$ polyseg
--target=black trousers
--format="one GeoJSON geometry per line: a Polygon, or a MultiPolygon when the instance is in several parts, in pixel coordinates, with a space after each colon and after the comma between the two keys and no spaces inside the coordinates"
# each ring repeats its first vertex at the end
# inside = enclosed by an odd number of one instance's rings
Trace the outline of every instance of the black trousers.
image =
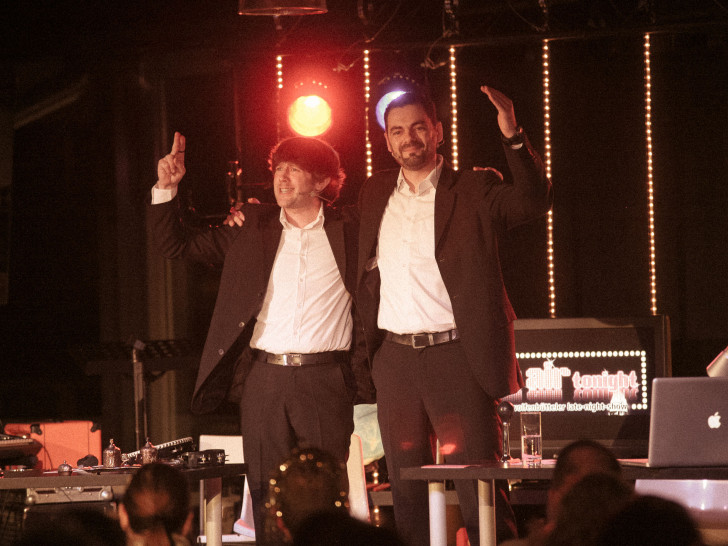
{"type": "Polygon", "coordinates": [[[353,419],[352,393],[346,387],[340,364],[336,363],[290,367],[256,361],[245,381],[240,409],[244,456],[248,469],[247,476],[252,500],[256,533],[256,543],[264,544],[264,508],[270,474],[279,464],[287,458],[294,447],[316,447],[327,451],[343,462],[347,460],[349,446],[354,426],[353,419]]]}
{"type": "MultiPolygon", "coordinates": [[[[417,480],[400,480],[400,468],[434,464],[431,435],[436,434],[447,464],[471,464],[499,458],[501,453],[501,423],[496,411],[497,402],[484,392],[472,374],[459,341],[418,349],[385,340],[374,358],[372,375],[377,389],[378,416],[393,495],[395,520],[398,531],[410,546],[429,545],[429,508],[426,482],[417,480]]],[[[455,480],[461,510],[471,545],[479,545],[478,519],[477,480],[455,480]]],[[[496,521],[499,541],[517,536],[515,517],[502,487],[496,493],[496,521]]]]}

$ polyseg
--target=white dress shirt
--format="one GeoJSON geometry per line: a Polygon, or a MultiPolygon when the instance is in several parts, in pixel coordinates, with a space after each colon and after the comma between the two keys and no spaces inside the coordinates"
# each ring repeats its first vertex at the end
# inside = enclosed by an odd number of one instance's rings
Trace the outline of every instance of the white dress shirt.
{"type": "Polygon", "coordinates": [[[378,319],[379,328],[400,334],[445,331],[455,328],[451,302],[440,273],[435,257],[434,212],[435,195],[444,159],[438,155],[438,165],[419,185],[416,194],[411,191],[401,170],[395,191],[391,195],[383,215],[378,237],[377,262],[381,277],[380,300],[378,319]]]}
{"type": "Polygon", "coordinates": [[[171,201],[175,197],[177,193],[177,187],[173,187],[168,189],[159,189],[156,184],[152,189],[151,198],[151,204],[159,204],[171,201]]]}
{"type": "Polygon", "coordinates": [[[285,213],[281,209],[282,234],[262,307],[259,313],[250,344],[254,348],[277,354],[288,353],[312,353],[339,350],[348,350],[351,344],[352,321],[351,314],[351,297],[345,288],[324,228],[323,203],[317,219],[302,228],[295,227],[286,220],[285,213]]]}
{"type": "MultiPolygon", "coordinates": [[[[277,354],[290,353],[312,353],[350,349],[352,333],[351,297],[345,287],[324,227],[323,203],[316,219],[305,227],[299,228],[289,223],[282,208],[280,218],[283,229],[261,310],[258,315],[250,343],[250,347],[277,354]]],[[[171,200],[176,192],[169,190],[161,190],[155,187],[152,191],[152,203],[156,204],[171,200]]]]}

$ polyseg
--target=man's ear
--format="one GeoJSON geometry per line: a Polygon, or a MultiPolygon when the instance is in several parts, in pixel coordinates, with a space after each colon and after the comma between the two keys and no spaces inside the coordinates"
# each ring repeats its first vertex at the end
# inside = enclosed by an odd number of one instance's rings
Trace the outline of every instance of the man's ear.
{"type": "Polygon", "coordinates": [[[183,525],[181,534],[187,538],[190,534],[192,530],[193,521],[193,517],[194,515],[192,511],[190,511],[183,525]]]}
{"type": "Polygon", "coordinates": [[[123,503],[118,504],[118,513],[119,523],[122,530],[126,532],[128,531],[130,527],[128,514],[123,503]]]}
{"type": "Polygon", "coordinates": [[[444,137],[444,133],[443,129],[442,122],[438,121],[436,125],[437,143],[439,144],[443,142],[444,137]]]}
{"type": "Polygon", "coordinates": [[[385,129],[384,134],[385,139],[387,146],[387,148],[390,153],[393,151],[390,143],[387,131],[385,129]]]}
{"type": "Polygon", "coordinates": [[[326,188],[331,181],[331,177],[326,177],[326,178],[314,184],[314,187],[317,192],[321,192],[322,191],[326,188]]]}

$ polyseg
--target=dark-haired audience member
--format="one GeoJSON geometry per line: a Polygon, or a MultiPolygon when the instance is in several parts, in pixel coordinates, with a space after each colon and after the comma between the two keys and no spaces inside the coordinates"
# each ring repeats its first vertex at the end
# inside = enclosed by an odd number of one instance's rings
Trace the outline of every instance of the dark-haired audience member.
{"type": "Polygon", "coordinates": [[[604,473],[609,474],[617,478],[621,478],[621,468],[617,459],[609,449],[595,441],[583,439],[572,442],[559,452],[547,496],[546,511],[546,520],[539,525],[535,523],[526,538],[504,542],[504,546],[533,546],[542,544],[554,527],[560,511],[563,497],[574,485],[585,476],[597,473],[604,473]]]}
{"type": "Polygon", "coordinates": [[[294,546],[344,545],[349,546],[405,546],[403,542],[393,530],[375,526],[359,520],[343,512],[326,511],[328,512],[319,512],[305,519],[299,526],[293,542],[294,546]]]}
{"type": "Polygon", "coordinates": [[[690,517],[689,513],[679,504],[673,501],[654,496],[647,495],[635,498],[610,518],[594,543],[598,546],[702,546],[704,543],[694,521],[690,517]]]}
{"type": "Polygon", "coordinates": [[[345,465],[330,453],[321,449],[311,447],[294,449],[289,457],[280,464],[272,474],[269,484],[265,516],[265,544],[291,544],[302,522],[308,517],[316,513],[327,512],[337,512],[348,515],[349,506],[348,495],[348,482],[345,465]]]}
{"type": "Polygon", "coordinates": [[[579,481],[584,477],[591,474],[604,473],[621,478],[621,467],[615,455],[606,447],[595,441],[582,439],[571,443],[558,453],[550,488],[548,492],[547,509],[547,522],[555,522],[558,517],[563,496],[579,481]]]}
{"type": "Polygon", "coordinates": [[[632,499],[633,489],[622,479],[612,474],[598,473],[585,476],[571,487],[567,493],[562,497],[557,518],[552,529],[543,542],[544,546],[584,546],[594,544],[600,532],[603,528],[607,520],[632,499]]]}
{"type": "Polygon", "coordinates": [[[119,522],[126,533],[128,546],[187,546],[192,523],[192,513],[189,507],[189,491],[186,480],[178,469],[163,463],[149,463],[138,470],[133,477],[119,506],[119,522]]]}
{"type": "Polygon", "coordinates": [[[28,524],[20,539],[13,543],[16,546],[125,546],[126,538],[117,520],[96,509],[70,507],[56,512],[52,518],[43,518],[42,524],[38,519],[28,524]]]}
{"type": "Polygon", "coordinates": [[[305,546],[321,545],[374,546],[405,546],[394,531],[379,528],[354,518],[349,514],[348,484],[346,466],[331,454],[321,449],[311,447],[294,449],[290,457],[281,463],[271,476],[266,507],[264,545],[287,545],[291,544],[305,546]]]}

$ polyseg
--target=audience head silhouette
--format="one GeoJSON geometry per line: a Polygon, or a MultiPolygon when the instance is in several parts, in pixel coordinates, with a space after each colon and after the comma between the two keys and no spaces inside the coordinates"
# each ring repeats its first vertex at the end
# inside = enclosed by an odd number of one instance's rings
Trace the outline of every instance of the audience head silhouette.
{"type": "Polygon", "coordinates": [[[403,541],[399,538],[395,531],[381,527],[377,527],[357,519],[343,512],[330,511],[326,512],[319,512],[305,519],[298,528],[293,544],[299,546],[343,545],[352,546],[405,546],[403,541]]]}
{"type": "Polygon", "coordinates": [[[627,546],[700,546],[704,544],[695,523],[685,509],[676,502],[658,497],[646,495],[635,498],[609,519],[596,541],[597,546],[610,546],[614,545],[627,546]]]}
{"type": "Polygon", "coordinates": [[[189,508],[189,492],[186,480],[178,469],[163,463],[151,463],[143,466],[135,473],[127,489],[119,509],[119,515],[121,526],[127,533],[130,543],[148,546],[163,546],[185,543],[184,535],[189,533],[192,513],[189,508]]]}
{"type": "Polygon", "coordinates": [[[266,540],[270,543],[291,543],[300,525],[307,517],[319,512],[341,512],[347,515],[349,510],[348,491],[348,482],[345,465],[328,452],[320,449],[310,447],[295,449],[289,458],[282,462],[272,475],[269,484],[269,492],[266,504],[266,540]]]}
{"type": "MultiPolygon", "coordinates": [[[[630,494],[631,490],[621,480],[621,468],[618,461],[612,452],[603,445],[591,440],[582,439],[570,443],[558,453],[550,486],[547,494],[546,511],[546,521],[531,522],[527,538],[508,542],[510,546],[526,544],[572,544],[569,523],[561,517],[565,500],[575,486],[588,476],[597,475],[603,476],[586,482],[573,495],[576,501],[594,506],[600,496],[615,498],[620,498],[625,494],[630,494]],[[550,537],[559,526],[558,535],[554,538],[550,537]],[[588,489],[590,484],[597,489],[593,490],[588,489]],[[563,542],[554,542],[558,539],[563,542]]],[[[594,514],[587,514],[587,518],[594,520],[600,516],[598,512],[594,514]]],[[[573,517],[568,506],[566,518],[573,517]]]]}
{"type": "Polygon", "coordinates": [[[589,474],[604,473],[617,477],[621,477],[621,468],[617,459],[609,449],[595,441],[587,440],[578,440],[571,443],[559,452],[556,462],[547,500],[547,520],[552,523],[557,520],[563,496],[581,479],[589,474]]]}
{"type": "Polygon", "coordinates": [[[545,546],[580,546],[593,544],[606,521],[632,498],[633,492],[632,488],[620,478],[612,474],[602,473],[586,475],[573,485],[562,497],[557,519],[553,523],[553,527],[545,541],[545,546]]]}
{"type": "Polygon", "coordinates": [[[21,538],[13,543],[14,546],[125,546],[126,538],[116,519],[108,516],[98,509],[70,507],[54,512],[53,516],[41,519],[30,519],[23,532],[21,538]]]}

